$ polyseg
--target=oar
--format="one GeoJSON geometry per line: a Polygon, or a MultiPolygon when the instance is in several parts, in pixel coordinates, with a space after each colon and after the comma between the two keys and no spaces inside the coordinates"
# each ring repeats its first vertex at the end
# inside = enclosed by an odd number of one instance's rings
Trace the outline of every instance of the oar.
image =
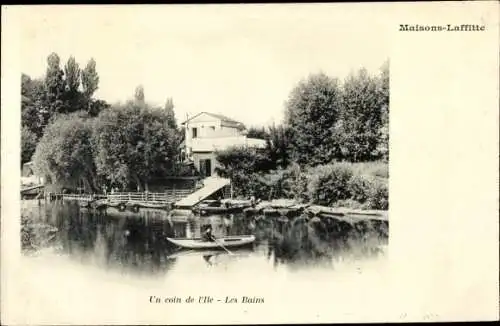
{"type": "Polygon", "coordinates": [[[229,250],[221,243],[213,236],[212,237],[212,238],[214,241],[215,242],[226,251],[229,253],[227,254],[233,255],[233,253],[229,250]]]}

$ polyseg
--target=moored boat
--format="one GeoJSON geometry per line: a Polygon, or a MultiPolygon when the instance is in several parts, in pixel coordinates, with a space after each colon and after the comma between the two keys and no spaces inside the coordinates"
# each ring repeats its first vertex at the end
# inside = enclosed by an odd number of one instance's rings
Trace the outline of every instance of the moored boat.
{"type": "Polygon", "coordinates": [[[167,237],[167,240],[176,245],[183,248],[194,249],[211,249],[224,247],[229,248],[239,247],[251,244],[255,241],[255,235],[243,235],[241,236],[228,236],[216,239],[216,241],[207,241],[200,238],[178,238],[176,239],[167,237]]]}
{"type": "Polygon", "coordinates": [[[167,210],[171,209],[172,205],[171,204],[161,203],[151,203],[146,202],[138,204],[140,207],[145,208],[162,209],[167,210]]]}
{"type": "Polygon", "coordinates": [[[193,210],[195,211],[195,212],[200,214],[200,215],[221,214],[228,214],[243,211],[243,207],[215,207],[205,206],[203,207],[201,206],[193,210]]]}

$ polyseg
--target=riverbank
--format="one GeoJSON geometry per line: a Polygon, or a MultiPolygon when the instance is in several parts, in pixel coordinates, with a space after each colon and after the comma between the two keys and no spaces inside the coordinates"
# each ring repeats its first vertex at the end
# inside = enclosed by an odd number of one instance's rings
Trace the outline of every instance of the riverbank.
{"type": "Polygon", "coordinates": [[[343,207],[355,209],[387,210],[389,206],[388,181],[389,175],[388,162],[378,161],[363,163],[333,162],[329,164],[312,167],[302,167],[293,164],[285,169],[263,172],[258,171],[251,173],[241,170],[234,170],[230,172],[235,196],[244,198],[255,197],[263,200],[278,199],[293,199],[303,204],[321,205],[331,207],[343,207]]]}

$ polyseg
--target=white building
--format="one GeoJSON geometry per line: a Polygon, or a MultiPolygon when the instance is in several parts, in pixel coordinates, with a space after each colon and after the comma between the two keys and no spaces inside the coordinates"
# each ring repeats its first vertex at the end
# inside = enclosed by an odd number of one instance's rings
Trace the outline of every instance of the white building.
{"type": "Polygon", "coordinates": [[[185,121],[181,124],[184,128],[185,132],[185,139],[181,152],[181,156],[186,160],[194,161],[195,166],[203,176],[209,176],[213,175],[217,163],[214,152],[217,150],[223,150],[233,146],[246,146],[254,148],[265,148],[266,142],[261,139],[247,138],[246,133],[246,128],[243,123],[237,121],[222,115],[206,112],[202,112],[185,121]]]}

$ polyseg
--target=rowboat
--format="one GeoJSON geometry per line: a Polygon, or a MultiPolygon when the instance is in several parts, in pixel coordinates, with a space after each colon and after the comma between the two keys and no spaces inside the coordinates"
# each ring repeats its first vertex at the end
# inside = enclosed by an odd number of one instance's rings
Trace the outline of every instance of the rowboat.
{"type": "Polygon", "coordinates": [[[194,249],[208,249],[221,248],[221,245],[227,248],[239,247],[251,244],[255,241],[255,236],[251,235],[245,235],[241,236],[229,236],[217,239],[213,242],[204,240],[200,238],[194,238],[186,239],[188,238],[180,239],[182,238],[175,239],[167,237],[167,240],[176,245],[183,248],[194,249]]]}
{"type": "MultiPolygon", "coordinates": [[[[185,257],[195,257],[214,256],[219,257],[226,256],[228,253],[225,251],[221,250],[221,247],[216,249],[199,250],[189,249],[181,249],[177,252],[171,254],[166,257],[170,259],[185,257]]],[[[240,257],[248,256],[252,251],[244,249],[245,248],[239,249],[231,248],[235,251],[232,251],[233,255],[236,255],[240,257]]]]}
{"type": "Polygon", "coordinates": [[[145,203],[141,203],[138,205],[142,208],[146,208],[159,209],[167,210],[171,208],[171,204],[155,203],[151,203],[143,202],[145,203]]]}
{"type": "Polygon", "coordinates": [[[194,212],[198,213],[203,216],[213,214],[227,214],[239,212],[242,212],[244,209],[252,206],[252,202],[243,200],[224,200],[220,201],[205,201],[193,209],[194,212]]]}

